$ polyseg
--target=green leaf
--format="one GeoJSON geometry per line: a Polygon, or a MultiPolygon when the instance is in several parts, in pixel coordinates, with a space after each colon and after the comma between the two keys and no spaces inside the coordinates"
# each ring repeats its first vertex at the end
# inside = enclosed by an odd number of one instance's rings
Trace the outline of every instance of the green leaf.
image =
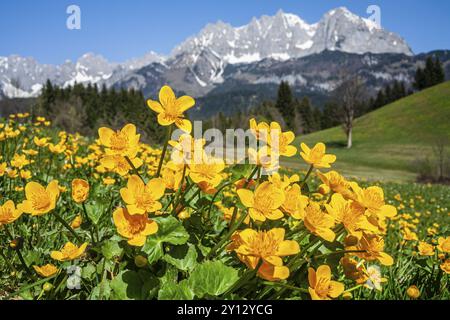
{"type": "Polygon", "coordinates": [[[98,225],[100,219],[102,215],[105,210],[104,206],[102,203],[95,201],[90,202],[92,203],[86,204],[86,209],[88,217],[90,220],[94,225],[98,225]]]}
{"type": "Polygon", "coordinates": [[[140,278],[143,283],[141,290],[141,295],[142,299],[152,299],[156,297],[158,293],[158,291],[160,287],[160,280],[154,275],[147,270],[142,269],[138,271],[138,274],[140,278]]]}
{"type": "Polygon", "coordinates": [[[82,268],[82,272],[81,274],[82,278],[89,280],[91,280],[96,271],[96,267],[94,265],[90,264],[89,264],[82,268]]]}
{"type": "Polygon", "coordinates": [[[181,245],[186,243],[189,238],[189,235],[183,226],[181,222],[172,216],[166,217],[160,217],[154,218],[158,225],[158,232],[154,235],[148,237],[146,242],[142,249],[148,256],[148,260],[150,264],[154,263],[164,256],[164,252],[163,247],[163,243],[168,243],[176,245],[181,245]]]}
{"type": "Polygon", "coordinates": [[[225,292],[234,285],[239,278],[237,269],[224,265],[221,261],[208,261],[197,266],[189,278],[189,285],[197,297],[201,298],[206,294],[214,296],[219,296],[225,292]]]}
{"type": "Polygon", "coordinates": [[[188,244],[189,245],[176,246],[167,254],[164,256],[164,260],[169,263],[181,270],[186,271],[192,271],[197,264],[198,253],[194,245],[188,244]]]}
{"type": "Polygon", "coordinates": [[[178,283],[171,282],[166,282],[161,288],[158,294],[158,300],[191,300],[194,298],[194,294],[190,288],[187,280],[186,279],[178,283]]]}
{"type": "Polygon", "coordinates": [[[108,280],[105,279],[101,282],[93,289],[89,298],[92,300],[109,300],[109,299],[111,295],[111,289],[110,284],[108,280]]]}
{"type": "Polygon", "coordinates": [[[136,272],[132,271],[123,271],[113,279],[110,284],[112,291],[111,298],[114,300],[137,300],[141,299],[142,289],[142,282],[139,276],[136,272]]]}
{"type": "Polygon", "coordinates": [[[103,255],[106,259],[111,260],[116,257],[119,257],[122,253],[123,249],[119,246],[118,242],[113,241],[109,240],[111,241],[107,241],[102,245],[101,250],[101,251],[103,255]]]}

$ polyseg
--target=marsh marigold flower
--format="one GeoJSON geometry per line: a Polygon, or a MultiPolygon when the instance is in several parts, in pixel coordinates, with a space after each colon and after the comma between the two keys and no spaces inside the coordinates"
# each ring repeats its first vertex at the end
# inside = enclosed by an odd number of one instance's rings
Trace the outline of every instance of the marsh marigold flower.
{"type": "Polygon", "coordinates": [[[14,203],[12,200],[7,200],[0,208],[0,227],[4,225],[9,224],[15,221],[22,215],[22,211],[17,208],[17,210],[14,203]]]}
{"type": "Polygon", "coordinates": [[[126,188],[122,188],[120,191],[122,198],[127,205],[127,210],[130,215],[141,215],[147,213],[151,213],[161,209],[162,206],[159,200],[164,194],[165,190],[165,184],[163,180],[159,178],[152,179],[146,184],[142,181],[140,177],[136,175],[132,175],[128,180],[126,188]]]}
{"type": "Polygon", "coordinates": [[[211,158],[207,158],[205,155],[200,163],[191,163],[189,166],[189,176],[193,182],[199,184],[205,182],[213,188],[219,185],[223,179],[222,172],[225,168],[225,164],[222,159],[211,158]]]}
{"type": "Polygon", "coordinates": [[[310,204],[306,207],[305,212],[304,223],[307,229],[314,234],[322,238],[327,241],[332,242],[334,241],[336,235],[332,229],[335,225],[333,216],[328,214],[321,209],[319,204],[315,202],[310,202],[310,204]]]}
{"type": "Polygon", "coordinates": [[[228,249],[236,252],[240,260],[253,270],[259,265],[258,274],[261,278],[271,281],[282,280],[289,277],[289,268],[283,265],[282,257],[296,254],[300,252],[300,248],[297,242],[292,240],[284,240],[285,232],[284,228],[275,228],[268,231],[256,231],[252,229],[247,229],[237,232],[233,236],[233,240],[228,249]],[[262,264],[259,263],[262,258],[262,264]]]}
{"type": "Polygon", "coordinates": [[[450,274],[450,259],[446,259],[445,262],[444,262],[440,265],[440,269],[447,274],[450,274]]]}
{"type": "Polygon", "coordinates": [[[309,288],[308,289],[313,300],[330,300],[338,297],[342,294],[345,289],[344,285],[339,282],[331,280],[331,268],[327,265],[323,265],[318,267],[316,272],[313,268],[309,268],[308,271],[309,288]]]}
{"type": "Polygon", "coordinates": [[[303,220],[305,215],[305,209],[308,205],[309,201],[308,197],[301,195],[301,190],[299,184],[295,184],[285,191],[285,200],[281,207],[283,211],[291,216],[295,219],[299,219],[303,220]]]}
{"type": "Polygon", "coordinates": [[[450,253],[450,236],[445,238],[439,236],[438,243],[437,247],[439,251],[447,253],[450,253]]]}
{"type": "Polygon", "coordinates": [[[40,266],[42,267],[35,265],[33,267],[38,274],[42,277],[46,278],[50,277],[54,275],[58,272],[58,268],[52,264],[46,264],[48,265],[40,266]]]}
{"type": "Polygon", "coordinates": [[[80,179],[74,179],[72,182],[72,196],[73,200],[77,203],[82,203],[86,201],[88,197],[89,193],[89,188],[90,190],[89,184],[86,180],[80,179]]]}
{"type": "Polygon", "coordinates": [[[283,214],[280,208],[285,201],[285,195],[283,191],[276,187],[270,182],[266,181],[259,185],[254,192],[246,189],[240,189],[236,191],[243,205],[249,209],[249,214],[252,219],[258,221],[265,221],[266,219],[273,220],[277,220],[282,218],[283,214]]]}
{"type": "Polygon", "coordinates": [[[413,285],[409,287],[408,288],[406,292],[409,297],[413,299],[418,299],[420,296],[420,291],[418,287],[414,285],[413,285]]]}
{"type": "Polygon", "coordinates": [[[345,198],[340,194],[334,194],[331,199],[330,203],[324,205],[327,211],[335,220],[338,224],[342,223],[342,224],[350,235],[354,236],[360,239],[362,235],[362,231],[367,231],[376,232],[377,228],[371,225],[364,214],[364,208],[351,201],[343,199],[345,198]]]}
{"type": "Polygon", "coordinates": [[[30,214],[34,216],[39,216],[47,213],[51,211],[56,207],[56,203],[58,199],[60,192],[57,180],[54,180],[49,183],[47,187],[45,188],[37,182],[29,182],[25,187],[25,193],[26,199],[22,203],[18,205],[18,209],[26,213],[30,214]]]}
{"type": "Polygon", "coordinates": [[[79,247],[74,244],[71,242],[67,242],[61,250],[62,251],[52,251],[51,253],[51,257],[56,260],[61,261],[69,261],[74,260],[82,256],[84,253],[86,249],[88,244],[86,243],[83,244],[79,247]]]}
{"type": "Polygon", "coordinates": [[[418,247],[419,255],[424,256],[433,256],[435,253],[435,249],[433,245],[420,241],[418,247]]]}
{"type": "Polygon", "coordinates": [[[354,254],[359,257],[368,261],[372,261],[377,260],[382,264],[386,266],[390,266],[395,262],[391,256],[384,252],[384,239],[378,235],[374,234],[369,234],[363,233],[363,235],[356,246],[351,246],[345,249],[349,250],[364,251],[359,253],[354,254]]]}
{"type": "Polygon", "coordinates": [[[163,126],[167,126],[174,124],[179,128],[184,131],[188,133],[192,132],[192,125],[189,120],[185,119],[184,112],[186,111],[195,105],[195,101],[192,97],[188,96],[184,96],[177,98],[175,94],[171,88],[167,85],[162,87],[159,93],[159,102],[150,99],[146,101],[149,108],[158,113],[157,119],[159,124],[163,126]]]}
{"type": "Polygon", "coordinates": [[[281,127],[277,122],[272,122],[270,125],[270,129],[269,134],[267,138],[267,143],[271,148],[273,152],[280,156],[293,157],[297,152],[297,148],[291,145],[290,144],[295,140],[295,135],[292,131],[282,132],[281,127]]]}
{"type": "Polygon", "coordinates": [[[316,168],[330,168],[332,163],[336,162],[336,156],[331,154],[326,154],[326,148],[325,144],[321,143],[316,144],[311,150],[306,144],[302,143],[301,146],[302,151],[300,154],[306,163],[312,165],[316,168]]]}
{"type": "Polygon", "coordinates": [[[99,138],[102,145],[106,147],[106,155],[116,155],[124,157],[134,158],[137,154],[138,150],[140,135],[136,133],[136,129],[135,125],[131,124],[126,124],[121,130],[115,131],[109,128],[103,127],[98,130],[99,138]]]}
{"type": "Polygon", "coordinates": [[[83,221],[82,222],[82,218],[81,215],[77,215],[72,221],[70,225],[72,229],[78,229],[81,225],[83,221]]]}
{"type": "Polygon", "coordinates": [[[154,234],[158,231],[158,226],[156,222],[148,218],[147,214],[141,215],[131,215],[126,208],[119,208],[114,211],[113,216],[114,223],[116,227],[119,234],[123,237],[127,239],[128,244],[135,246],[144,246],[147,236],[154,234]]]}

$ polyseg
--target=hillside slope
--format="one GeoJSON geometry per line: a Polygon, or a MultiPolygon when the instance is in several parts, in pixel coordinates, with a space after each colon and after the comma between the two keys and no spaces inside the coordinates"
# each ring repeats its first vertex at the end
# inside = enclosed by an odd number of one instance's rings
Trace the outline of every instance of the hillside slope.
{"type": "MultiPolygon", "coordinates": [[[[353,148],[349,150],[345,148],[346,138],[341,126],[296,138],[296,146],[303,142],[309,145],[313,145],[318,142],[323,142],[328,146],[328,151],[337,155],[338,159],[335,167],[346,174],[366,178],[378,178],[388,180],[413,180],[415,176],[415,167],[414,162],[432,154],[432,147],[440,137],[446,137],[450,140],[450,82],[446,82],[395,102],[360,118],[355,121],[353,136],[353,148]]],[[[298,166],[298,158],[285,160],[287,166],[298,166]]]]}

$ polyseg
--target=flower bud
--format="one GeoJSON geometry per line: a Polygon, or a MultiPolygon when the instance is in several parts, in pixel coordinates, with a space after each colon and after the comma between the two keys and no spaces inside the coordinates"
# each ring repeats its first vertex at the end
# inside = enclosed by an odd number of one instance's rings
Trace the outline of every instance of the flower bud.
{"type": "Polygon", "coordinates": [[[146,257],[145,259],[145,257],[141,255],[137,255],[134,260],[135,264],[138,268],[143,268],[148,265],[147,264],[148,262],[146,257]]]}
{"type": "Polygon", "coordinates": [[[407,295],[412,299],[418,299],[420,296],[420,291],[417,286],[413,285],[407,289],[407,295]]]}
{"type": "Polygon", "coordinates": [[[47,282],[43,285],[43,289],[45,292],[49,292],[53,287],[53,285],[51,283],[47,282]]]}

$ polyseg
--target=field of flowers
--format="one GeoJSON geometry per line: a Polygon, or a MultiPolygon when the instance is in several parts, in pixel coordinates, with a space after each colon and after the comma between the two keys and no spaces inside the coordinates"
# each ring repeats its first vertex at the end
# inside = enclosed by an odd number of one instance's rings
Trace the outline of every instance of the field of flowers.
{"type": "Polygon", "coordinates": [[[44,117],[19,114],[0,120],[0,299],[317,299],[449,299],[450,249],[450,189],[446,186],[385,184],[349,181],[331,168],[337,157],[326,153],[325,144],[293,146],[293,132],[281,132],[280,124],[249,121],[252,134],[265,145],[259,152],[250,148],[248,155],[254,164],[226,165],[222,159],[210,157],[203,151],[205,140],[195,140],[190,134],[192,126],[183,113],[194,105],[194,100],[187,96],[176,98],[172,90],[166,86],[161,89],[159,101],[148,100],[149,112],[157,112],[159,124],[167,127],[169,135],[176,126],[186,132],[176,141],[168,140],[162,149],[154,148],[141,142],[138,128],[129,123],[117,132],[105,127],[98,130],[98,137],[89,138],[56,130],[44,117]],[[275,153],[305,161],[311,168],[306,172],[292,172],[288,170],[266,174],[274,165],[267,157],[275,153]],[[271,132],[280,132],[279,144],[275,145],[271,139],[271,132]]]}

